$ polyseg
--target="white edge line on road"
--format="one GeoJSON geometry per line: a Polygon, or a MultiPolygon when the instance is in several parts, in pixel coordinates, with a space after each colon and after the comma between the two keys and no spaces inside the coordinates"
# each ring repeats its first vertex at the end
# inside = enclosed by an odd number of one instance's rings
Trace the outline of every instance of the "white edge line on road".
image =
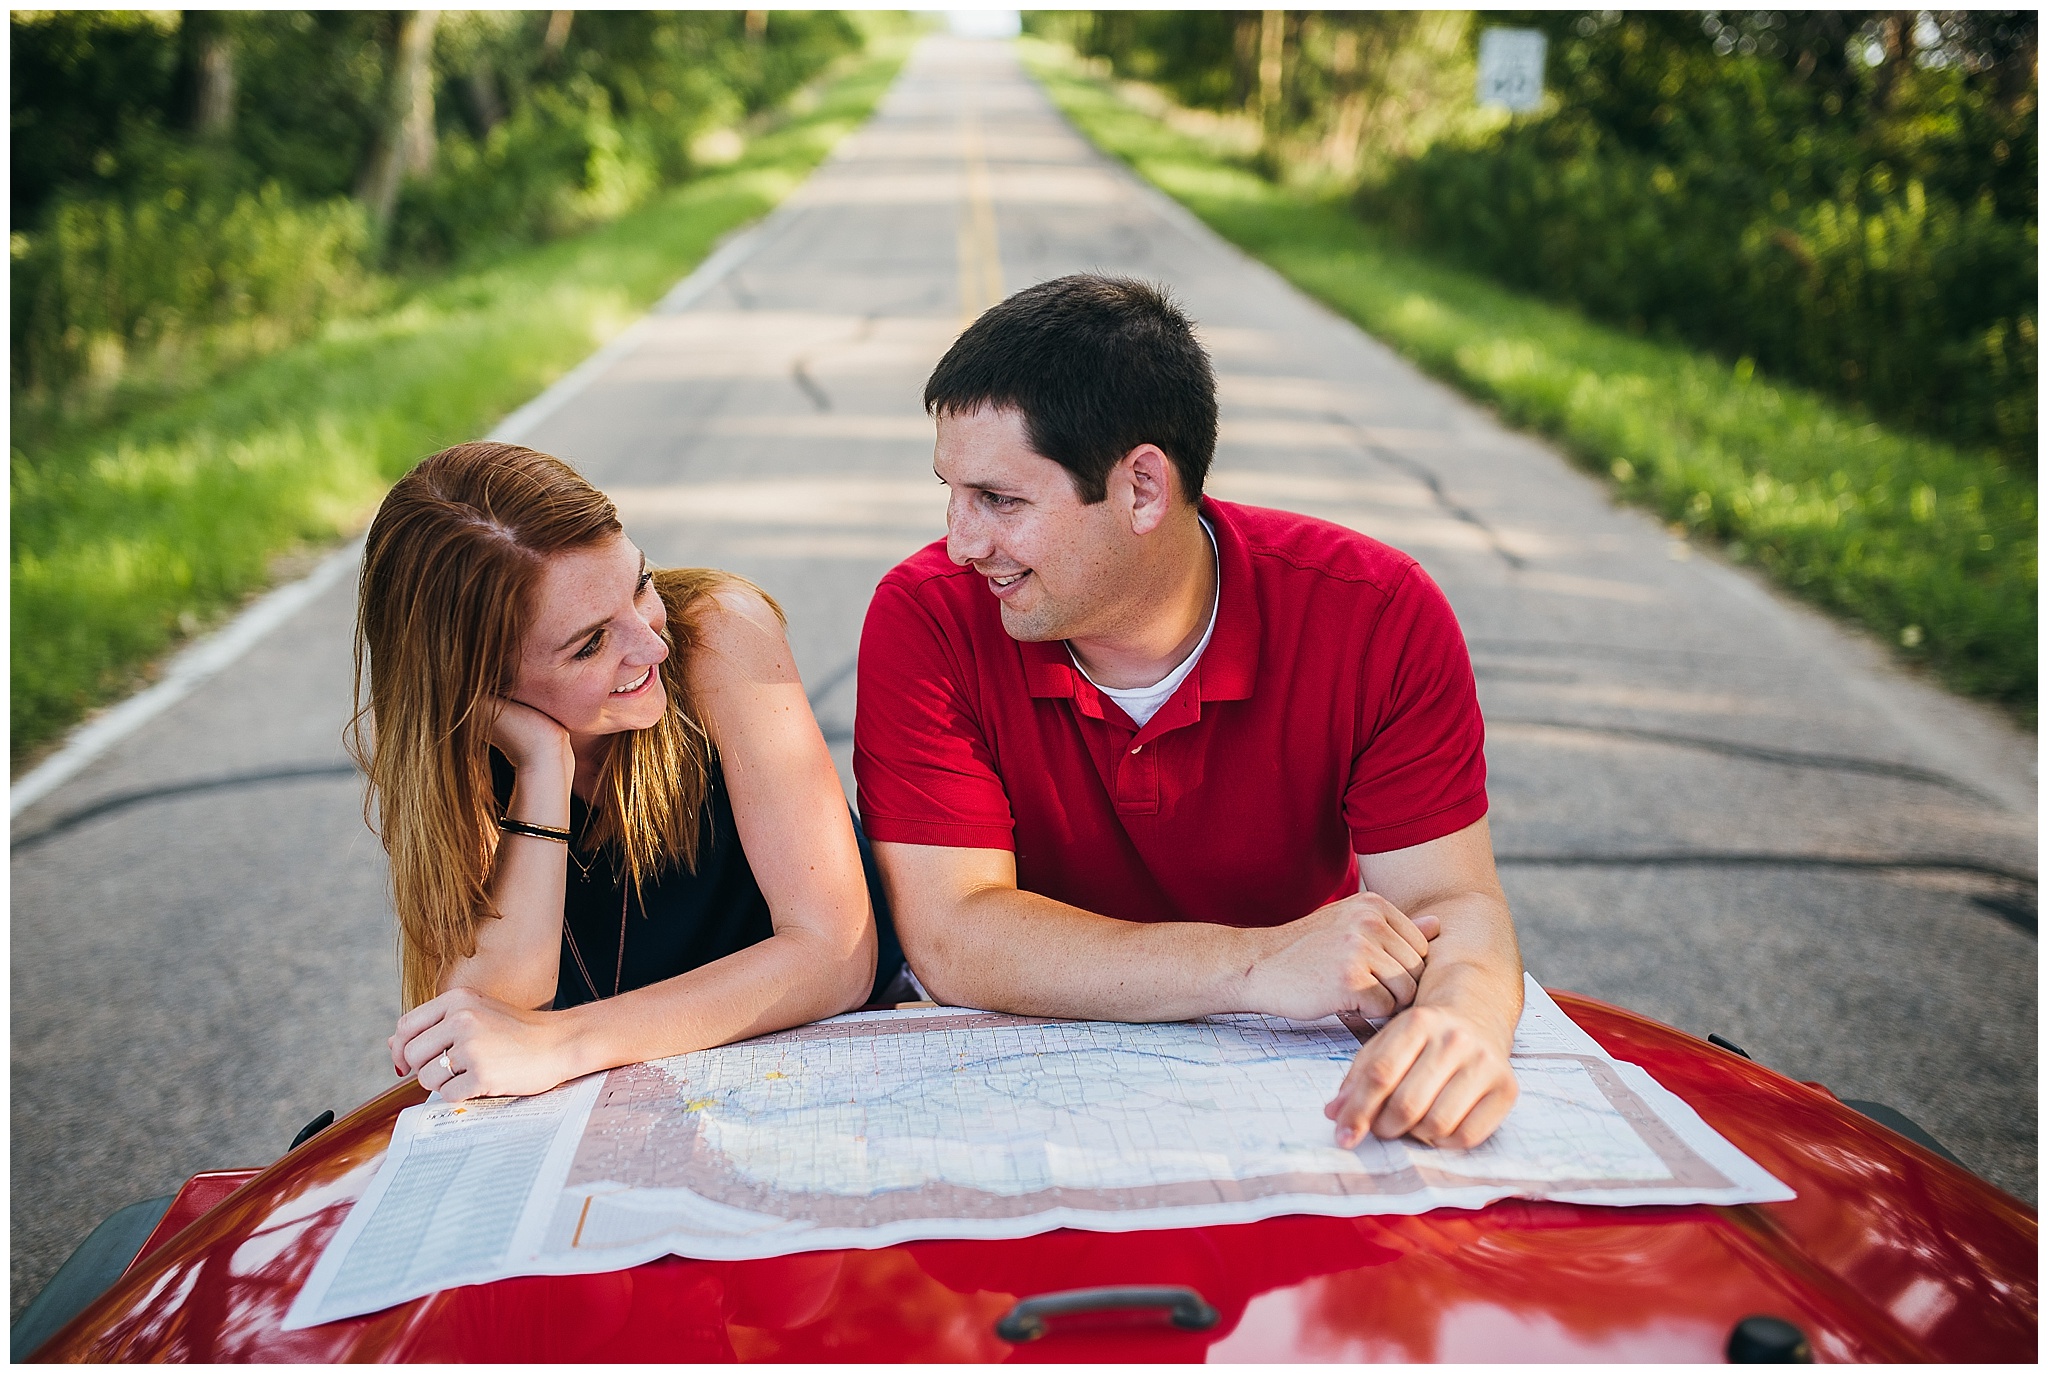
{"type": "MultiPolygon", "coordinates": [[[[324,558],[309,575],[263,595],[221,629],[189,645],[170,660],[160,681],[78,726],[58,751],[9,787],[10,819],[54,791],[103,753],[241,657],[260,640],[358,567],[364,545],[360,536],[324,558]]],[[[775,214],[726,240],[652,308],[535,398],[506,417],[486,438],[501,442],[518,442],[587,387],[640,342],[652,314],[669,315],[686,310],[761,246],[766,225],[781,216],[775,214]]]]}

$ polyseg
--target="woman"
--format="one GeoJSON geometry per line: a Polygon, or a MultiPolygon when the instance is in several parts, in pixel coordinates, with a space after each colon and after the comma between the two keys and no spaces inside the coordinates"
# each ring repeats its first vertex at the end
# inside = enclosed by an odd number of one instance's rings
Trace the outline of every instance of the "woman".
{"type": "Polygon", "coordinates": [[[481,441],[433,454],[394,486],[371,524],[360,587],[353,753],[367,774],[376,825],[391,860],[406,1010],[389,1042],[395,1070],[450,1098],[540,1092],[584,1073],[729,1042],[842,1012],[863,1003],[901,963],[834,769],[793,664],[779,608],[747,581],[711,570],[654,571],[624,534],[612,503],[559,460],[516,446],[481,441]]]}

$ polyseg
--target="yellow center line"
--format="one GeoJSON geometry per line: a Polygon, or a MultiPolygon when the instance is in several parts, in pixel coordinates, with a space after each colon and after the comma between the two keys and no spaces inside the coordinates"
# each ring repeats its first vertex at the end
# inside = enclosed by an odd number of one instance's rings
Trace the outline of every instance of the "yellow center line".
{"type": "Polygon", "coordinates": [[[1003,298],[1003,280],[990,174],[984,151],[981,120],[978,108],[970,102],[963,110],[961,130],[967,201],[959,227],[958,248],[962,327],[971,323],[980,313],[1003,298]]]}

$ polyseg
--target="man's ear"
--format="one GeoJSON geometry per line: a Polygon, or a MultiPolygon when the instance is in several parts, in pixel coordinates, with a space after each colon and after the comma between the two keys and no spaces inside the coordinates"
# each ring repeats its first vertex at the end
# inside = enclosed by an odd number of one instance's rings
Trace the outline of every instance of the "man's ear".
{"type": "Polygon", "coordinates": [[[1129,486],[1130,513],[1133,532],[1139,535],[1149,534],[1164,522],[1178,496],[1177,477],[1171,460],[1155,445],[1147,443],[1132,449],[1120,463],[1129,486]]]}

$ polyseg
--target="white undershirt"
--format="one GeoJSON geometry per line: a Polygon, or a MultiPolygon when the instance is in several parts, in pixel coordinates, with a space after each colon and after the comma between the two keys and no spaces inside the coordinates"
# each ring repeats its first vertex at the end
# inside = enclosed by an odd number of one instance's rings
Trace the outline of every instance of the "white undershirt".
{"type": "Polygon", "coordinates": [[[1068,648],[1077,670],[1103,693],[1117,703],[1142,729],[1190,675],[1213,635],[1220,598],[1220,556],[1217,552],[1214,534],[1205,518],[1201,526],[1209,539],[1216,564],[1216,590],[1207,624],[1199,642],[1186,659],[1163,679],[1149,687],[1119,689],[1106,687],[1090,678],[1069,644],[1068,648]]]}

